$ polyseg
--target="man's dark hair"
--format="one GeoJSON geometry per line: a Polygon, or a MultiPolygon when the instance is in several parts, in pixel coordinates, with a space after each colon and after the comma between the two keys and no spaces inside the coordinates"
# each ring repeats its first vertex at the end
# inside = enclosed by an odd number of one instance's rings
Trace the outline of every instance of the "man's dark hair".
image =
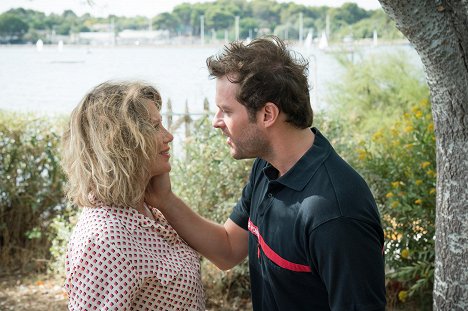
{"type": "Polygon", "coordinates": [[[269,36],[254,40],[246,45],[241,42],[233,42],[226,46],[220,54],[209,57],[206,62],[211,77],[216,78],[226,77],[230,82],[239,84],[239,88],[235,98],[247,108],[250,120],[255,120],[257,111],[261,109],[267,102],[272,102],[283,112],[287,115],[287,121],[299,128],[306,128],[311,126],[313,121],[313,114],[310,102],[309,89],[307,77],[308,71],[308,62],[299,54],[287,49],[286,45],[278,38],[273,36],[269,36]]]}

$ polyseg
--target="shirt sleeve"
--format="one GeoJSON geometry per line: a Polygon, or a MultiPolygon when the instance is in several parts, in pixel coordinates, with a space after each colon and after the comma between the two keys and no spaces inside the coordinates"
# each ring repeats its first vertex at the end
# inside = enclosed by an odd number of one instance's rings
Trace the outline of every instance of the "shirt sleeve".
{"type": "Polygon", "coordinates": [[[345,217],[340,217],[323,224],[316,228],[310,240],[310,255],[312,259],[312,263],[323,281],[328,293],[329,305],[333,311],[344,310],[385,310],[386,299],[385,294],[385,284],[384,261],[382,250],[382,244],[379,233],[382,229],[368,223],[345,217]]]}
{"type": "Polygon", "coordinates": [[[248,229],[248,224],[250,205],[250,201],[251,185],[250,180],[242,191],[242,196],[235,206],[229,218],[235,223],[242,228],[246,230],[248,229]]]}
{"type": "Polygon", "coordinates": [[[141,286],[140,279],[136,274],[131,264],[120,251],[107,241],[105,237],[101,237],[94,240],[88,240],[88,243],[81,249],[82,253],[77,257],[75,252],[73,265],[69,263],[67,257],[67,275],[65,286],[69,296],[69,310],[130,310],[134,296],[141,286]]]}

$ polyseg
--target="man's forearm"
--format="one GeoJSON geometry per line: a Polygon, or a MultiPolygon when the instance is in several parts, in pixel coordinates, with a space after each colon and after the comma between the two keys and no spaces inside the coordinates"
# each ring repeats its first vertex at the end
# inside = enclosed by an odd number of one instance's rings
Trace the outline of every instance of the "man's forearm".
{"type": "Polygon", "coordinates": [[[223,270],[230,269],[241,261],[247,254],[247,233],[239,227],[235,229],[236,225],[228,221],[227,231],[225,226],[210,221],[202,217],[189,208],[181,199],[174,195],[170,195],[159,208],[171,225],[186,242],[193,248],[211,261],[219,268],[223,270]]]}

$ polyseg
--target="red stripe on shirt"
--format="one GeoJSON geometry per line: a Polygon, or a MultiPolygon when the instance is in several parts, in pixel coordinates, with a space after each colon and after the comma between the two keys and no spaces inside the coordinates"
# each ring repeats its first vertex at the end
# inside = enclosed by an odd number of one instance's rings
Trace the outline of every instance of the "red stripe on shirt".
{"type": "Polygon", "coordinates": [[[268,246],[259,232],[258,227],[253,224],[249,217],[248,224],[248,228],[251,233],[257,237],[259,245],[266,256],[272,261],[279,266],[285,269],[297,272],[311,272],[311,268],[306,265],[297,264],[289,261],[283,258],[276,253],[268,246]]]}

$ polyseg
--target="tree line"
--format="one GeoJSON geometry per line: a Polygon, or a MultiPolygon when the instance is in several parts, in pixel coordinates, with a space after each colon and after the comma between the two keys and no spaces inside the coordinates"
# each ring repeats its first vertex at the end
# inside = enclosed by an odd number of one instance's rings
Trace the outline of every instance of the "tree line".
{"type": "Polygon", "coordinates": [[[173,11],[158,14],[150,18],[142,16],[128,17],[112,15],[105,17],[98,17],[92,16],[88,13],[78,16],[71,10],[67,10],[60,14],[53,13],[48,15],[42,12],[21,8],[12,9],[0,15],[0,43],[21,43],[34,42],[39,39],[43,39],[45,34],[63,35],[67,36],[75,33],[107,30],[117,33],[125,29],[138,30],[152,29],[157,30],[168,30],[171,36],[201,36],[201,17],[203,16],[205,34],[219,38],[224,38],[227,33],[229,40],[234,39],[235,18],[239,16],[239,38],[256,37],[260,35],[273,33],[283,39],[299,39],[299,25],[302,21],[304,31],[303,38],[311,31],[316,36],[323,31],[327,32],[330,40],[340,40],[345,37],[350,37],[354,39],[371,38],[375,30],[380,37],[386,39],[398,39],[403,37],[389,17],[381,9],[373,10],[366,10],[353,3],[345,3],[341,7],[315,6],[308,6],[292,2],[284,3],[279,3],[274,0],[218,0],[214,2],[198,3],[183,3],[174,7],[173,11]]]}

